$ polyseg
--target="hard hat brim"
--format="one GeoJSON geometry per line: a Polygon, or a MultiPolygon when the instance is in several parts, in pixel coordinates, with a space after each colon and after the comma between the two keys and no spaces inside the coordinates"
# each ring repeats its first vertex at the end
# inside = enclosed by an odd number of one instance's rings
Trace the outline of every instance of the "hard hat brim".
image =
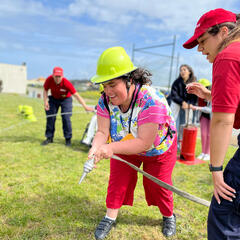
{"type": "Polygon", "coordinates": [[[95,84],[100,84],[120,77],[137,69],[138,67],[135,66],[130,69],[125,70],[117,73],[116,74],[106,75],[102,76],[97,74],[91,78],[91,82],[93,82],[95,84]]]}

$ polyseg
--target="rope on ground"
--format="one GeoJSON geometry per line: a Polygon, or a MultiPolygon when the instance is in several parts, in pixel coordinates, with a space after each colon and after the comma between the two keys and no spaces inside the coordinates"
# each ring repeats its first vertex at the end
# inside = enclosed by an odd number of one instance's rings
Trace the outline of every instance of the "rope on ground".
{"type": "Polygon", "coordinates": [[[19,123],[15,124],[3,129],[0,129],[0,133],[6,131],[10,130],[17,126],[20,126],[31,122],[28,120],[23,120],[19,123]]]}
{"type": "Polygon", "coordinates": [[[68,112],[57,114],[51,114],[46,116],[46,118],[54,117],[58,115],[63,116],[61,115],[75,114],[79,114],[87,111],[80,111],[78,112],[68,112]]]}
{"type": "MultiPolygon", "coordinates": [[[[3,132],[10,130],[18,126],[24,125],[25,124],[30,123],[32,122],[28,120],[25,120],[21,121],[21,122],[10,126],[6,128],[0,129],[0,133],[3,132]]],[[[80,111],[76,112],[67,112],[58,114],[57,112],[57,114],[53,114],[45,116],[44,118],[54,117],[58,115],[60,116],[62,115],[73,114],[77,114],[84,113],[87,111],[80,111]]]]}
{"type": "Polygon", "coordinates": [[[115,155],[113,155],[112,158],[113,158],[120,161],[125,163],[134,169],[142,174],[146,177],[154,182],[160,186],[173,192],[185,198],[197,203],[205,206],[208,207],[210,206],[210,202],[208,201],[197,197],[181,190],[162,181],[151,175],[145,172],[141,169],[130,163],[119,157],[115,155]]]}

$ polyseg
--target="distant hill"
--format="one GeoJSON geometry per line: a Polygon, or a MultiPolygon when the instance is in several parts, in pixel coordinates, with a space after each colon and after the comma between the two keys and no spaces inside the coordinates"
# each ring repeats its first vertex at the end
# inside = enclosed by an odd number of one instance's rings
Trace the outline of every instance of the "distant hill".
{"type": "Polygon", "coordinates": [[[76,84],[85,84],[83,83],[87,84],[85,83],[90,83],[92,82],[88,79],[71,79],[71,81],[70,79],[71,83],[76,84]]]}
{"type": "Polygon", "coordinates": [[[86,90],[97,90],[98,88],[99,87],[93,84],[92,83],[89,79],[73,79],[69,81],[71,81],[71,82],[77,90],[83,91],[86,90]]]}

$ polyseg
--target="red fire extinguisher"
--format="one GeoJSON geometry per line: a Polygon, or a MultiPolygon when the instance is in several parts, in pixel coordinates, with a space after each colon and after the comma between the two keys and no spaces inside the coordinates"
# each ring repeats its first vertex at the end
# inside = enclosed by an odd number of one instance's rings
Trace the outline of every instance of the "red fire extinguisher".
{"type": "Polygon", "coordinates": [[[189,118],[190,104],[188,104],[187,120],[187,124],[186,125],[183,129],[183,134],[181,147],[180,158],[182,160],[190,161],[194,161],[195,159],[195,151],[197,135],[197,127],[192,125],[189,125],[189,118]]]}

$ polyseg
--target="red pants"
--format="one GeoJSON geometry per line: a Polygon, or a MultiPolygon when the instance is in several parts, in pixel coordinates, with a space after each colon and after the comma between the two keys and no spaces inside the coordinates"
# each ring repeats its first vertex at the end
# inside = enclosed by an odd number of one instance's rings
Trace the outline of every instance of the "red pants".
{"type": "MultiPolygon", "coordinates": [[[[110,159],[110,174],[106,204],[107,208],[118,209],[123,205],[133,205],[134,194],[134,190],[136,186],[137,180],[137,171],[131,168],[131,167],[124,163],[114,159],[110,159]]],[[[160,180],[172,185],[171,174],[176,161],[177,149],[177,142],[175,137],[174,143],[168,151],[163,154],[158,156],[150,157],[135,155],[118,155],[118,156],[131,163],[139,167],[140,167],[143,162],[143,170],[148,173],[152,175],[160,180]]],[[[155,183],[143,176],[143,184],[145,192],[145,198],[149,206],[151,205],[158,206],[162,215],[167,216],[171,216],[173,213],[173,196],[172,192],[166,189],[161,187],[155,183]]]]}

